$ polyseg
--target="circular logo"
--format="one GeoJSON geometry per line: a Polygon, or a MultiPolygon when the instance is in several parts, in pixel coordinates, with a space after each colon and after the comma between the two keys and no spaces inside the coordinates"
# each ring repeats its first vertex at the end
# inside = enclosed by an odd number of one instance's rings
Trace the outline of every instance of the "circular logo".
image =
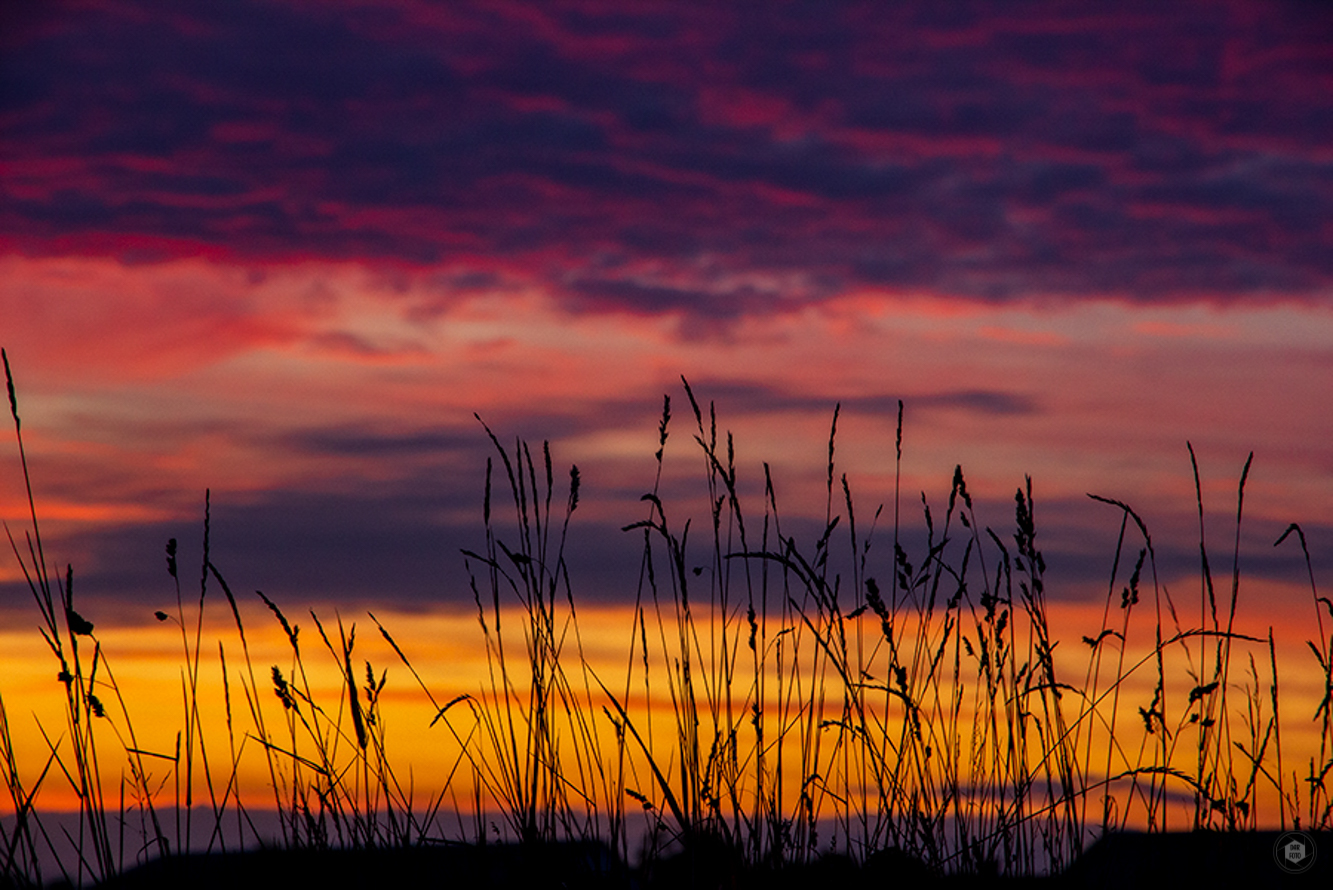
{"type": "Polygon", "coordinates": [[[1279,868],[1288,873],[1300,874],[1309,870],[1315,862],[1317,850],[1312,836],[1302,831],[1293,830],[1280,834],[1276,840],[1273,849],[1273,856],[1279,868]]]}

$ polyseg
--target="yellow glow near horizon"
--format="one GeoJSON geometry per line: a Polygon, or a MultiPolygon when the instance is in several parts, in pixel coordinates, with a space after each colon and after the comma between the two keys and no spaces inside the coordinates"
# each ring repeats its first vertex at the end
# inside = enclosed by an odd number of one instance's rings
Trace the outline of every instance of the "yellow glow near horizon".
{"type": "MultiPolygon", "coordinates": [[[[263,713],[269,737],[281,749],[274,758],[280,773],[292,781],[292,755],[318,761],[320,748],[298,723],[289,722],[296,714],[283,708],[275,693],[270,671],[276,665],[292,686],[308,694],[322,710],[319,719],[298,696],[298,709],[324,733],[333,762],[346,766],[355,760],[356,744],[349,717],[347,695],[340,662],[326,648],[313,624],[300,622],[301,663],[295,661],[286,635],[268,615],[249,614],[246,620],[247,665],[234,624],[209,622],[204,629],[199,679],[200,739],[195,741],[194,800],[197,806],[209,798],[202,771],[203,756],[208,755],[215,784],[231,774],[232,757],[240,751],[235,769],[239,796],[247,807],[265,809],[275,802],[267,761],[257,741],[258,731],[252,709],[255,703],[263,713]],[[219,643],[227,661],[230,725],[221,679],[219,643]]],[[[475,612],[432,612],[414,614],[386,613],[377,616],[406,655],[435,700],[431,702],[368,618],[356,620],[356,641],[352,665],[361,692],[360,705],[367,708],[365,662],[369,660],[377,677],[387,669],[388,679],[378,705],[379,722],[371,734],[382,731],[390,766],[405,788],[410,782],[417,806],[450,788],[466,812],[473,797],[475,777],[458,742],[474,730],[484,731],[484,724],[476,724],[468,702],[453,706],[448,721],[431,724],[437,708],[461,695],[473,695],[473,705],[486,701],[495,661],[488,662],[475,612]]],[[[108,717],[92,721],[100,736],[99,759],[107,801],[115,801],[120,781],[129,777],[126,747],[138,750],[158,807],[171,807],[186,794],[181,779],[170,769],[185,722],[186,683],[180,629],[173,620],[153,627],[108,628],[98,633],[103,657],[94,691],[106,706],[108,717]],[[117,693],[127,706],[122,711],[117,693]]],[[[781,740],[781,750],[771,747],[764,756],[770,771],[784,758],[787,765],[781,771],[798,770],[786,776],[783,806],[795,806],[801,783],[795,779],[800,770],[824,769],[834,797],[823,798],[827,816],[836,808],[837,795],[851,794],[873,812],[878,803],[874,789],[860,787],[875,772],[864,751],[845,763],[836,757],[830,762],[832,737],[828,735],[823,753],[807,747],[828,734],[828,720],[843,720],[840,686],[827,664],[801,681],[804,692],[798,691],[795,706],[778,695],[779,674],[774,673],[774,645],[799,645],[794,637],[781,644],[775,626],[770,628],[766,694],[755,700],[744,616],[733,616],[731,630],[737,653],[730,689],[734,716],[708,714],[704,688],[722,667],[709,640],[706,610],[696,615],[703,648],[696,653],[696,677],[705,746],[717,718],[751,738],[749,703],[760,700],[770,744],[782,720],[812,721],[814,736],[800,734],[790,723],[781,740]],[[799,705],[802,695],[811,696],[811,677],[821,676],[830,696],[813,712],[799,705]],[[785,706],[788,717],[779,717],[785,706]]],[[[561,660],[576,701],[583,702],[602,752],[614,752],[617,736],[600,708],[609,703],[596,686],[600,678],[624,704],[642,737],[670,776],[680,769],[679,713],[668,697],[667,664],[655,650],[646,696],[639,653],[629,662],[634,615],[626,608],[583,608],[578,612],[577,641],[569,624],[561,660]],[[624,699],[627,669],[631,671],[628,698],[624,699]],[[581,644],[583,661],[575,648],[581,644]],[[582,666],[592,669],[586,676],[582,666]]],[[[33,633],[0,632],[0,687],[21,781],[29,792],[51,750],[36,728],[40,723],[67,763],[70,755],[61,684],[55,678],[55,662],[43,641],[33,633]]],[[[1274,629],[1275,637],[1283,642],[1278,651],[1282,715],[1281,730],[1287,794],[1308,769],[1308,762],[1319,754],[1319,727],[1311,722],[1323,682],[1311,660],[1291,644],[1308,632],[1308,624],[1295,619],[1274,629]]],[[[1077,688],[1092,690],[1084,681],[1091,651],[1079,638],[1101,624],[1101,604],[1074,606],[1053,605],[1048,609],[1053,638],[1062,642],[1056,648],[1057,675],[1077,688]]],[[[1234,648],[1231,695],[1232,707],[1257,704],[1261,709],[1269,707],[1267,645],[1237,643],[1234,648]],[[1246,692],[1244,682],[1250,653],[1255,655],[1260,685],[1253,695],[1246,692]]],[[[1140,707],[1147,707],[1153,695],[1155,668],[1150,661],[1121,683],[1117,734],[1127,744],[1140,737],[1151,748],[1157,741],[1143,734],[1140,707]]],[[[507,609],[501,616],[515,696],[512,701],[520,727],[525,725],[528,685],[522,612],[507,609]]],[[[1190,693],[1190,664],[1198,661],[1178,644],[1167,651],[1168,728],[1173,732],[1188,712],[1183,703],[1190,693]]],[[[1076,732],[1086,782],[1096,782],[1105,767],[1107,737],[1105,725],[1086,724],[1076,732]]],[[[957,730],[950,730],[947,723],[930,725],[934,745],[972,745],[973,731],[970,714],[981,702],[966,691],[957,730]]],[[[64,811],[77,807],[77,799],[63,777],[52,773],[44,780],[35,801],[39,810],[64,811]]],[[[662,797],[635,744],[629,743],[633,772],[626,775],[626,785],[663,805],[662,797]]],[[[1141,602],[1124,664],[1131,664],[1150,653],[1152,617],[1141,602]]],[[[848,645],[865,647],[866,659],[874,646],[880,646],[876,662],[884,670],[884,651],[876,617],[870,615],[846,625],[857,632],[848,645]]],[[[872,724],[891,731],[886,743],[903,730],[903,713],[891,696],[868,711],[872,724]]],[[[1257,793],[1259,826],[1275,825],[1279,808],[1276,790],[1260,781],[1257,793]]],[[[651,613],[647,618],[650,650],[660,649],[659,632],[666,633],[667,652],[675,651],[673,618],[659,631],[651,613]]],[[[470,736],[469,749],[486,769],[495,769],[494,754],[483,734],[470,736]]],[[[1255,628],[1255,621],[1272,617],[1248,608],[1242,614],[1237,629],[1265,637],[1268,627],[1255,628]]],[[[1116,646],[1104,650],[1098,691],[1109,689],[1108,678],[1115,676],[1116,646]]],[[[751,758],[735,779],[741,797],[755,792],[753,770],[758,766],[751,758]]],[[[819,656],[810,639],[787,653],[789,671],[793,654],[804,662],[819,656]]],[[[915,639],[915,620],[906,615],[896,626],[900,640],[915,639]]],[[[1109,763],[1112,773],[1134,766],[1132,752],[1114,755],[1109,763]]],[[[321,619],[336,649],[340,645],[336,619],[321,619]]],[[[1213,642],[1199,638],[1186,644],[1191,654],[1204,647],[1211,659],[1213,642]]],[[[1062,707],[1068,721],[1079,709],[1079,698],[1067,696],[1062,707]]],[[[585,781],[606,782],[606,775],[588,774],[586,762],[580,768],[585,781]]],[[[1186,755],[1173,755],[1172,764],[1191,773],[1186,755]]],[[[1089,813],[1101,812],[1099,791],[1086,804],[1089,813]]],[[[89,640],[80,638],[85,671],[89,663],[89,640]]],[[[561,722],[567,744],[577,724],[561,722]]],[[[949,696],[951,687],[935,683],[933,694],[949,696]]],[[[1242,732],[1243,720],[1232,720],[1229,731],[1242,732]]],[[[976,632],[964,622],[963,633],[975,642],[976,632]]],[[[867,683],[884,684],[884,676],[867,676],[867,683]]],[[[952,654],[948,655],[944,676],[950,676],[952,654]]],[[[754,741],[741,741],[741,751],[749,750],[754,741]]],[[[350,633],[351,621],[344,615],[343,629],[350,633]]],[[[1188,738],[1192,730],[1186,722],[1180,728],[1188,738]]],[[[973,662],[963,659],[964,678],[973,662]]],[[[608,791],[584,788],[595,797],[608,791]]],[[[1021,635],[1014,642],[1021,649],[1026,645],[1021,635]]],[[[938,639],[939,624],[937,620],[931,638],[938,639]]],[[[560,712],[555,719],[565,722],[569,715],[560,712]]],[[[1234,740],[1247,744],[1244,732],[1234,740]]],[[[1112,628],[1121,616],[1111,614],[1112,628]]],[[[497,802],[484,792],[482,801],[497,802]]],[[[193,626],[187,632],[193,647],[193,626]]],[[[873,692],[867,702],[880,699],[873,692]]]]}

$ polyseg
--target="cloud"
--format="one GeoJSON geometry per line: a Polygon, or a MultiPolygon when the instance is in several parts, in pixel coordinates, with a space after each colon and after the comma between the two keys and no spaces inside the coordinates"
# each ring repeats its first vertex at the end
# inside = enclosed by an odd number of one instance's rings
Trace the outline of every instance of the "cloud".
{"type": "Polygon", "coordinates": [[[1070,9],[1053,3],[977,4],[943,12],[930,4],[792,4],[743,8],[562,3],[532,7],[455,3],[443,8],[401,0],[369,8],[233,2],[168,13],[130,3],[86,4],[41,16],[11,39],[3,71],[3,247],[30,254],[84,252],[139,262],[197,254],[253,264],[317,258],[430,266],[486,259],[564,295],[581,311],[683,312],[706,318],[765,311],[784,300],[819,301],[869,285],[992,300],[1115,296],[1141,300],[1323,299],[1333,279],[1325,220],[1333,203],[1333,161],[1327,153],[1333,104],[1333,14],[1307,3],[1110,4],[1070,9]],[[818,284],[788,292],[718,286],[717,271],[818,284]],[[631,279],[606,273],[614,258],[640,269],[631,279]]]}
{"type": "Polygon", "coordinates": [[[385,457],[411,457],[436,454],[464,449],[476,451],[480,439],[476,434],[464,435],[454,430],[425,430],[402,433],[376,433],[355,427],[307,430],[283,437],[283,444],[304,452],[316,452],[345,456],[376,458],[385,457]]]}
{"type": "MultiPolygon", "coordinates": [[[[481,478],[454,479],[435,473],[416,473],[389,485],[364,484],[341,491],[267,490],[259,498],[242,501],[214,492],[209,554],[239,596],[260,588],[292,615],[310,607],[370,608],[387,610],[472,609],[462,550],[485,547],[481,478]]],[[[168,538],[178,538],[184,577],[199,558],[203,504],[196,504],[196,515],[175,520],[94,526],[47,539],[47,551],[63,562],[72,559],[80,598],[91,620],[148,623],[148,615],[174,601],[174,588],[164,570],[163,549],[168,538]]],[[[1046,559],[1047,596],[1056,603],[1099,602],[1106,594],[1121,518],[1119,510],[1080,495],[1044,495],[1040,479],[1036,490],[1037,545],[1046,559]]],[[[621,527],[642,515],[642,505],[627,497],[613,516],[573,515],[566,553],[575,596],[580,603],[630,603],[639,574],[642,537],[621,527]]],[[[1286,523],[1272,517],[1255,517],[1246,521],[1240,551],[1242,608],[1254,606],[1270,584],[1280,584],[1296,608],[1309,606],[1305,563],[1293,539],[1273,548],[1286,523]]],[[[1158,574],[1180,606],[1198,596],[1199,562],[1197,519],[1189,508],[1190,493],[1176,503],[1131,501],[1152,533],[1158,574]]],[[[992,572],[1000,556],[983,531],[988,526],[1008,545],[1014,532],[1013,487],[992,496],[974,494],[974,518],[980,525],[986,562],[992,572]]],[[[807,555],[824,530],[824,517],[800,508],[779,476],[782,529],[807,555]]],[[[927,533],[916,493],[904,492],[900,537],[910,561],[919,566],[925,556],[927,533]]],[[[1234,514],[1208,513],[1214,576],[1230,575],[1234,514]]],[[[678,528],[693,509],[696,528],[707,528],[706,504],[668,489],[666,506],[678,528]]],[[[517,544],[508,493],[499,477],[492,511],[498,535],[512,548],[517,544]]],[[[886,579],[893,531],[881,522],[872,542],[867,572],[886,579]]],[[[948,491],[947,477],[942,477],[925,493],[932,507],[936,543],[943,529],[948,491]]],[[[1114,589],[1117,600],[1142,542],[1131,524],[1114,589]]],[[[695,534],[685,554],[687,565],[708,567],[712,558],[711,541],[695,534]]],[[[852,484],[859,521],[873,513],[875,495],[852,484]]],[[[1311,555],[1317,576],[1333,571],[1331,551],[1314,546],[1311,555]]],[[[7,578],[0,587],[12,603],[27,602],[21,579],[7,578]]],[[[1311,521],[1304,529],[1311,542],[1333,539],[1333,526],[1311,521]]],[[[850,576],[842,544],[831,549],[831,570],[850,576]]],[[[945,560],[959,559],[967,537],[957,537],[945,560]]],[[[564,481],[558,478],[554,510],[563,516],[564,481]]],[[[763,498],[744,498],[748,510],[762,510],[763,498]]],[[[1151,591],[1151,572],[1145,571],[1143,589],[1151,591]]],[[[646,471],[640,486],[651,485],[651,470],[646,471]]],[[[594,476],[584,482],[599,487],[604,481],[594,476]]]]}
{"type": "Polygon", "coordinates": [[[192,260],[155,265],[147,276],[115,260],[68,257],[35,259],[0,255],[0,312],[5,318],[5,344],[19,373],[35,372],[47,383],[95,372],[104,383],[167,377],[246,351],[289,343],[299,336],[307,311],[300,299],[256,300],[255,282],[244,270],[192,260]]]}
{"type": "MultiPolygon", "coordinates": [[[[981,389],[959,389],[843,397],[836,399],[843,412],[892,418],[896,417],[900,399],[912,412],[923,411],[959,410],[980,415],[1010,416],[1036,414],[1040,410],[1035,399],[1018,393],[981,389]]],[[[797,411],[831,415],[836,402],[826,396],[807,396],[782,388],[760,384],[712,379],[691,381],[691,387],[701,400],[717,402],[731,412],[762,414],[785,411],[797,411]]]]}
{"type": "MultiPolygon", "coordinates": [[[[47,6],[0,35],[0,304],[42,499],[61,515],[51,534],[111,554],[132,524],[155,576],[165,517],[186,517],[206,484],[240,538],[239,574],[316,597],[345,574],[352,592],[387,586],[421,599],[437,582],[435,562],[394,568],[433,546],[452,554],[475,518],[488,441],[471,416],[477,409],[500,437],[552,438],[559,460],[585,469],[586,513],[599,533],[651,480],[660,393],[672,392],[677,415],[664,486],[697,469],[678,374],[734,428],[748,486],[766,459],[794,506],[821,516],[829,416],[840,399],[839,455],[851,477],[884,491],[899,398],[907,404],[904,485],[931,490],[960,461],[1003,519],[1014,482],[1029,470],[1055,502],[1108,480],[1156,508],[1171,496],[1192,507],[1184,440],[1229,462],[1257,449],[1251,509],[1269,523],[1283,510],[1328,524],[1328,418],[1316,411],[1329,368],[1333,185],[1333,15],[1299,2],[843,4],[380,3],[230,2],[180,7],[108,0],[47,6]]],[[[1049,550],[1079,557],[1078,519],[1049,550]]],[[[1184,524],[1163,535],[1183,542],[1170,558],[1186,566],[1191,529],[1184,524]]],[[[10,486],[5,509],[22,516],[22,489],[10,486]]]]}

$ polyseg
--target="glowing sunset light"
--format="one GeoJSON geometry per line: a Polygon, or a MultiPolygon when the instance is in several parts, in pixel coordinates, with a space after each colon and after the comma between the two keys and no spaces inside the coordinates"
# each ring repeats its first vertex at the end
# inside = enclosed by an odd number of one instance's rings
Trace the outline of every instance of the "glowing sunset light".
{"type": "MultiPolygon", "coordinates": [[[[203,796],[202,753],[235,784],[207,806],[279,811],[336,774],[347,812],[389,814],[410,773],[415,801],[538,835],[526,817],[624,834],[628,819],[714,831],[729,788],[732,825],[758,825],[747,856],[895,845],[917,852],[963,844],[968,832],[1018,831],[1030,870],[1037,843],[1058,863],[1110,824],[1098,790],[1120,769],[1126,824],[1226,827],[1333,827],[1326,793],[1306,780],[1333,755],[1325,691],[1333,562],[1333,12],[1299,0],[776,4],[373,2],[230,1],[168,10],[142,0],[97,0],[0,12],[0,336],[13,376],[26,470],[12,435],[0,453],[0,512],[14,543],[0,574],[0,817],[25,806],[75,813],[94,837],[92,792],[39,775],[55,744],[63,768],[132,794],[136,817],[203,796]],[[1030,789],[1079,786],[1081,815],[1044,822],[1023,807],[1069,807],[1030,789]],[[904,834],[909,797],[948,838],[904,834]],[[299,657],[258,591],[301,627],[299,657]]],[[[76,884],[114,871],[108,846],[69,877],[76,884]]],[[[972,869],[1008,854],[954,851],[972,869]]]]}

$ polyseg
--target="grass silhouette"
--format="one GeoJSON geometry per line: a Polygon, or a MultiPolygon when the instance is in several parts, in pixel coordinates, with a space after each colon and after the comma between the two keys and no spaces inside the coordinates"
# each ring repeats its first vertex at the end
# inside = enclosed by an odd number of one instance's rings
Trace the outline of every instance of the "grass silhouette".
{"type": "MultiPolygon", "coordinates": [[[[1152,539],[1141,517],[1122,500],[1093,496],[1121,519],[1100,625],[1074,643],[1086,656],[1080,671],[1055,655],[1031,479],[1014,494],[1014,529],[1002,534],[979,524],[961,467],[955,471],[941,516],[921,497],[926,540],[920,553],[908,550],[897,481],[890,515],[878,508],[867,525],[835,460],[838,409],[829,434],[823,531],[805,546],[786,531],[767,464],[758,510],[744,511],[732,438],[683,380],[710,508],[702,546],[663,496],[663,463],[673,417],[664,399],[653,486],[642,498],[644,517],[623,527],[643,555],[620,672],[614,675],[586,653],[565,547],[581,484],[576,467],[559,493],[549,445],[505,444],[483,423],[495,453],[487,462],[483,495],[484,545],[463,553],[488,668],[482,687],[453,697],[436,693],[389,628],[369,616],[435,716],[417,731],[437,734],[449,779],[420,802],[391,759],[381,712],[388,672],[357,664],[355,627],[313,619],[314,643],[263,593],[258,594],[291,648],[288,668],[255,666],[238,600],[210,554],[207,494],[198,601],[183,594],[174,538],[166,549],[177,614],[157,613],[181,628],[182,717],[172,752],[143,746],[94,626],[75,609],[73,568],[52,572],[42,542],[12,375],[4,355],[6,380],[28,500],[30,528],[10,544],[31,589],[64,695],[64,727],[40,727],[49,752],[42,764],[20,764],[0,698],[0,765],[10,816],[0,828],[0,876],[14,886],[104,881],[147,859],[273,844],[290,851],[418,849],[502,840],[530,850],[561,842],[601,845],[622,862],[638,859],[648,885],[676,886],[743,873],[779,874],[849,863],[890,863],[926,874],[1019,875],[1062,871],[1097,837],[1129,828],[1246,831],[1270,824],[1327,832],[1333,816],[1326,778],[1333,765],[1333,642],[1304,534],[1294,523],[1275,544],[1299,543],[1309,575],[1317,638],[1309,641],[1326,692],[1311,718],[1318,741],[1304,778],[1284,762],[1275,638],[1238,630],[1239,534],[1249,461],[1239,481],[1230,588],[1217,592],[1203,526],[1203,497],[1194,463],[1201,557],[1198,623],[1188,624],[1158,575],[1152,539]],[[209,737],[201,714],[204,611],[222,592],[236,636],[217,643],[226,735],[209,737]],[[41,788],[62,781],[77,801],[77,818],[59,822],[37,807],[41,788]],[[238,779],[245,757],[262,757],[272,801],[242,800],[238,779]],[[331,698],[314,677],[316,656],[334,667],[341,687],[331,698]],[[117,782],[102,774],[108,749],[124,759],[117,782]],[[266,833],[260,810],[276,813],[276,832],[266,833]],[[887,560],[873,545],[892,536],[887,560]]],[[[902,479],[902,403],[895,444],[895,480],[902,479]]]]}

